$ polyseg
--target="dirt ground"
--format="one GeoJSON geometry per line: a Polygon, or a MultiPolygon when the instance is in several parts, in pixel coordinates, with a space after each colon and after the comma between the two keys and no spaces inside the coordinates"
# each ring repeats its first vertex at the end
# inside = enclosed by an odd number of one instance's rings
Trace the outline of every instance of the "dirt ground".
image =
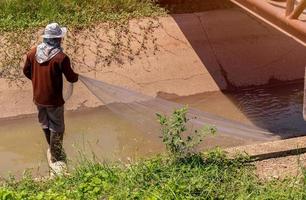
{"type": "Polygon", "coordinates": [[[268,180],[273,179],[283,179],[290,176],[291,177],[295,177],[302,174],[302,168],[306,166],[306,154],[302,154],[300,155],[289,156],[283,157],[270,159],[261,161],[255,162],[256,170],[257,173],[260,178],[268,180]]]}
{"type": "Polygon", "coordinates": [[[265,180],[276,179],[283,179],[289,176],[291,177],[295,177],[302,174],[302,170],[306,165],[306,157],[305,148],[306,137],[298,137],[282,140],[276,140],[268,142],[235,147],[226,149],[230,156],[234,156],[240,153],[245,153],[251,157],[259,159],[253,163],[255,165],[257,174],[260,178],[265,180]]]}

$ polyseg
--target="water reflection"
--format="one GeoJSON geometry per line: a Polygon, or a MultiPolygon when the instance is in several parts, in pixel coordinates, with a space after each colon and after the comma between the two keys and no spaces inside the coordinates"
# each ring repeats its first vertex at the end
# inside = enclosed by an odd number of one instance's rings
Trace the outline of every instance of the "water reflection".
{"type": "Polygon", "coordinates": [[[248,90],[239,93],[233,94],[227,94],[230,98],[245,115],[256,125],[269,131],[280,135],[285,138],[290,137],[306,134],[306,123],[303,119],[302,111],[303,107],[303,83],[297,83],[279,87],[263,88],[248,90]]]}

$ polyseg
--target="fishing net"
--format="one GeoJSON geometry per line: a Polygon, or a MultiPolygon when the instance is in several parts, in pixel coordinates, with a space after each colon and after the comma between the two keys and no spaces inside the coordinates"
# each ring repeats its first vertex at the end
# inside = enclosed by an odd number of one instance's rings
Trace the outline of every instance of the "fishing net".
{"type": "MultiPolygon", "coordinates": [[[[147,133],[160,133],[160,126],[157,120],[156,113],[167,115],[169,115],[176,109],[181,108],[185,105],[183,105],[160,98],[148,96],[135,91],[113,85],[86,77],[80,75],[79,78],[92,93],[95,96],[109,109],[116,114],[147,133]]],[[[189,120],[188,125],[188,130],[194,130],[202,128],[207,125],[216,127],[218,134],[224,134],[245,139],[260,141],[263,141],[275,139],[271,133],[254,126],[244,124],[217,116],[206,112],[191,108],[189,108],[187,116],[189,120]]],[[[73,85],[69,85],[68,94],[67,99],[72,93],[73,85]]]]}

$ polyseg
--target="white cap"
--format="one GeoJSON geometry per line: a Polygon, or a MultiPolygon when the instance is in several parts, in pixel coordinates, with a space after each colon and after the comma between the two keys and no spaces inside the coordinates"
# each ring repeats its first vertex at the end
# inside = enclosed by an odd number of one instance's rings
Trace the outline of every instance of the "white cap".
{"type": "Polygon", "coordinates": [[[57,24],[59,23],[50,23],[52,24],[48,24],[45,28],[44,33],[42,36],[44,38],[63,38],[65,35],[67,31],[67,28],[65,27],[61,27],[57,24]]]}

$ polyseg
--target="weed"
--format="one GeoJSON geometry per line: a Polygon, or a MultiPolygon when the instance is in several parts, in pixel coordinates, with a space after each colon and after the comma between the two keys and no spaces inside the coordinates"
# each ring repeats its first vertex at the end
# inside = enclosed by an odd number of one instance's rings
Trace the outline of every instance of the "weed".
{"type": "Polygon", "coordinates": [[[176,159],[183,159],[188,157],[194,154],[193,150],[198,144],[202,142],[203,138],[207,135],[215,135],[216,131],[215,127],[209,126],[205,126],[198,130],[194,130],[194,132],[188,135],[186,139],[183,138],[183,134],[187,131],[187,124],[189,120],[186,115],[188,111],[187,107],[183,107],[183,108],[175,110],[172,115],[168,117],[160,114],[156,114],[159,122],[162,128],[161,129],[163,141],[170,155],[176,159]]]}

